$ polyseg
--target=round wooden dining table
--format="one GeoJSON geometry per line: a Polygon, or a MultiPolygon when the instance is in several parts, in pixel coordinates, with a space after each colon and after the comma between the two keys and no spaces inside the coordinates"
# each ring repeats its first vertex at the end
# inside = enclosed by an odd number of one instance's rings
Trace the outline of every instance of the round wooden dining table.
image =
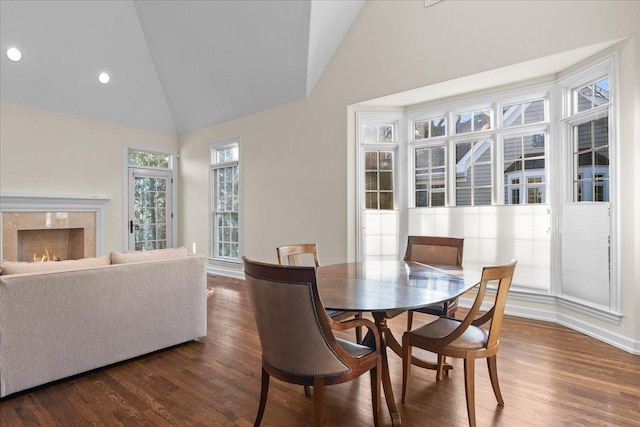
{"type": "MultiPolygon", "coordinates": [[[[401,345],[388,328],[387,320],[406,311],[449,300],[462,294],[478,284],[481,276],[481,271],[476,267],[471,268],[451,266],[430,266],[414,262],[383,260],[326,265],[317,269],[317,280],[320,297],[325,308],[337,310],[365,312],[371,312],[381,337],[382,373],[382,382],[388,409],[394,426],[401,426],[401,418],[396,405],[391,384],[386,348],[388,347],[401,356],[401,345]]],[[[427,369],[436,369],[435,364],[412,356],[412,363],[427,369]]],[[[363,344],[369,344],[366,336],[363,344]]],[[[449,365],[444,369],[452,369],[449,365]]]]}

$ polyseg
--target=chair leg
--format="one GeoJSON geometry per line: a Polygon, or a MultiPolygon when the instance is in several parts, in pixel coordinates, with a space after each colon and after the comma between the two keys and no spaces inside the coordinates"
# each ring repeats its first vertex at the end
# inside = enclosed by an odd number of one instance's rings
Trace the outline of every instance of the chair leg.
{"type": "Polygon", "coordinates": [[[405,404],[408,385],[410,374],[411,365],[412,349],[409,338],[409,334],[405,332],[402,339],[402,358],[403,362],[402,364],[403,368],[402,387],[402,395],[401,400],[405,404]]]}
{"type": "Polygon", "coordinates": [[[504,401],[500,389],[498,380],[497,365],[497,356],[496,355],[487,358],[487,364],[490,378],[494,393],[499,406],[504,406],[504,401]]]}
{"type": "Polygon", "coordinates": [[[410,309],[407,313],[407,331],[410,331],[412,327],[413,317],[413,311],[411,310],[410,309]]]}
{"type": "Polygon", "coordinates": [[[469,423],[470,427],[476,427],[475,408],[474,376],[475,358],[465,358],[464,361],[465,385],[466,398],[469,423]]]}
{"type": "Polygon", "coordinates": [[[446,357],[447,356],[441,355],[443,354],[438,353],[437,358],[437,364],[436,379],[438,380],[442,380],[442,374],[444,370],[444,365],[446,357]]]}
{"type": "Polygon", "coordinates": [[[314,380],[314,418],[314,427],[321,427],[323,424],[323,403],[324,385],[324,381],[322,377],[315,377],[314,380]]]}
{"type": "Polygon", "coordinates": [[[254,423],[254,427],[259,427],[261,423],[265,408],[266,404],[269,387],[270,376],[263,367],[262,369],[261,395],[258,412],[254,423]]]}
{"type": "MultiPolygon", "coordinates": [[[[361,343],[363,338],[362,335],[362,328],[361,326],[357,326],[356,329],[356,341],[357,343],[361,343]]],[[[363,318],[362,317],[362,313],[358,313],[353,317],[357,319],[363,318]]]]}
{"type": "Polygon", "coordinates": [[[381,378],[381,360],[379,360],[375,368],[371,369],[370,373],[371,385],[372,402],[374,422],[374,426],[378,427],[380,422],[380,418],[381,378]]]}

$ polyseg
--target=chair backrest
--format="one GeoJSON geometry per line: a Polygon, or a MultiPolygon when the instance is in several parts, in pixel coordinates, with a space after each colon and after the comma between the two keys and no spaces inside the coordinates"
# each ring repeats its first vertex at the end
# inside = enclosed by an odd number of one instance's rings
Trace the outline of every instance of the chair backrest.
{"type": "MultiPolygon", "coordinates": [[[[503,319],[509,288],[510,288],[517,261],[512,261],[511,263],[499,266],[485,267],[483,270],[481,279],[474,302],[466,316],[458,328],[461,332],[467,329],[469,325],[479,326],[491,321],[487,343],[487,349],[495,346],[498,342],[502,326],[503,319]],[[495,298],[490,309],[481,316],[477,316],[485,297],[488,284],[495,281],[498,281],[495,298]]],[[[452,336],[448,341],[453,341],[456,337],[452,336]]]]}
{"type": "Polygon", "coordinates": [[[300,376],[323,376],[340,374],[350,371],[348,356],[336,341],[331,329],[331,321],[323,307],[318,294],[315,271],[315,267],[303,267],[283,266],[256,262],[243,257],[246,280],[263,353],[263,360],[273,367],[290,374],[300,376]]]}
{"type": "Polygon", "coordinates": [[[282,246],[277,248],[278,262],[281,265],[305,265],[302,255],[307,254],[311,256],[314,264],[317,267],[321,266],[318,257],[316,244],[297,244],[293,245],[282,246]]]}
{"type": "Polygon", "coordinates": [[[464,239],[447,237],[421,236],[409,236],[404,260],[436,265],[450,265],[461,266],[462,264],[464,239]]]}

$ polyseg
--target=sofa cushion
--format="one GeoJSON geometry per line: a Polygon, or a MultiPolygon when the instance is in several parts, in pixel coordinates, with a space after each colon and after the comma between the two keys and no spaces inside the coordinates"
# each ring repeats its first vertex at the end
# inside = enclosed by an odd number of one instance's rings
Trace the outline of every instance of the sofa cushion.
{"type": "Polygon", "coordinates": [[[182,258],[187,256],[187,247],[180,247],[178,248],[172,248],[143,251],[132,251],[123,253],[111,252],[111,264],[121,264],[137,262],[152,261],[168,259],[182,258]]]}
{"type": "Polygon", "coordinates": [[[72,270],[83,268],[103,266],[112,264],[110,256],[100,256],[102,257],[87,258],[76,260],[53,261],[43,262],[20,262],[0,260],[0,274],[3,275],[29,273],[72,270]]]}

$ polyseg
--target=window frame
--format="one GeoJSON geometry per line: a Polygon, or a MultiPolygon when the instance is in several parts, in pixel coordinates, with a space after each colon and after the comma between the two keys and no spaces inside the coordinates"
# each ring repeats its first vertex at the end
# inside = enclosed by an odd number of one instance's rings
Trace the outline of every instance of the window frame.
{"type": "MultiPolygon", "coordinates": [[[[503,140],[508,135],[521,135],[537,133],[543,133],[545,137],[544,157],[545,161],[545,180],[543,184],[544,204],[549,204],[549,163],[552,121],[550,110],[553,82],[548,82],[506,91],[499,91],[478,97],[471,97],[453,102],[439,104],[433,107],[404,112],[408,120],[409,137],[407,142],[408,150],[407,174],[409,182],[409,208],[433,208],[433,207],[416,206],[415,165],[415,149],[445,144],[447,154],[447,170],[445,207],[515,206],[504,203],[503,156],[503,140]],[[491,197],[492,201],[490,205],[483,204],[459,205],[456,198],[455,145],[460,142],[485,140],[492,139],[491,182],[491,197]],[[502,127],[502,106],[543,101],[544,120],[530,123],[502,127]],[[454,120],[457,114],[468,113],[481,112],[490,110],[491,128],[460,133],[456,133],[454,120]],[[445,134],[441,136],[415,139],[415,124],[436,119],[446,117],[447,125],[445,134]]],[[[525,201],[519,205],[527,205],[527,194],[519,195],[525,201]]]]}
{"type": "MultiPolygon", "coordinates": [[[[617,129],[618,99],[617,95],[618,53],[613,52],[583,67],[573,71],[556,81],[556,101],[559,116],[557,134],[559,144],[557,152],[562,159],[557,173],[561,178],[563,184],[559,192],[559,203],[569,205],[579,203],[608,203],[609,217],[609,293],[610,307],[596,312],[609,321],[619,322],[621,306],[619,271],[619,238],[620,234],[618,204],[620,199],[619,188],[618,148],[617,129]],[[574,178],[573,141],[573,127],[608,116],[609,174],[609,200],[605,202],[575,202],[574,178]],[[600,80],[604,77],[609,77],[609,103],[575,113],[573,91],[600,80]]],[[[556,271],[556,287],[551,289],[555,294],[562,295],[562,290],[560,272],[556,271]]],[[[578,309],[594,310],[588,303],[584,305],[570,300],[570,304],[578,304],[578,309]]],[[[556,214],[554,230],[560,229],[561,218],[556,214]]],[[[557,231],[554,240],[561,241],[557,231]]]]}
{"type": "MultiPolygon", "coordinates": [[[[532,124],[506,128],[505,132],[499,133],[497,145],[500,149],[495,151],[498,158],[496,162],[496,167],[498,171],[496,179],[501,181],[496,188],[496,200],[501,202],[496,205],[509,206],[513,206],[537,204],[549,205],[549,184],[550,180],[549,177],[551,168],[550,161],[550,135],[549,122],[532,124]],[[520,177],[520,184],[504,184],[504,148],[505,140],[516,137],[522,137],[530,136],[542,133],[544,137],[544,153],[542,157],[545,163],[544,174],[544,180],[542,183],[542,192],[544,201],[541,203],[529,203],[528,198],[528,191],[529,186],[523,168],[523,173],[520,177]],[[520,203],[504,203],[507,187],[512,187],[512,185],[519,185],[520,190],[520,203]]],[[[540,159],[540,156],[535,157],[540,159]]]]}
{"type": "Polygon", "coordinates": [[[210,197],[209,210],[209,259],[225,264],[241,264],[243,252],[242,241],[242,208],[241,161],[240,138],[236,138],[209,145],[209,193],[210,197]],[[237,209],[237,236],[238,254],[238,258],[219,255],[217,249],[218,242],[216,221],[218,192],[216,174],[218,170],[230,167],[237,167],[237,196],[238,200],[237,209]],[[237,159],[231,161],[217,162],[217,152],[227,148],[237,148],[237,159]]]}
{"type": "MultiPolygon", "coordinates": [[[[430,141],[427,143],[417,144],[410,147],[408,151],[409,155],[408,169],[410,174],[411,188],[411,195],[410,199],[412,203],[413,207],[423,208],[440,207],[444,207],[448,206],[449,194],[449,151],[450,151],[447,143],[442,138],[436,142],[430,141]],[[416,158],[416,151],[423,149],[430,149],[443,148],[445,152],[444,155],[444,192],[444,205],[433,206],[432,201],[432,196],[433,192],[431,187],[427,188],[428,198],[428,206],[417,206],[416,201],[416,195],[419,190],[416,187],[416,166],[415,162],[416,158]]],[[[431,162],[432,157],[430,152],[429,158],[431,163],[425,168],[429,170],[429,182],[431,185],[432,179],[433,164],[431,162]]]]}

